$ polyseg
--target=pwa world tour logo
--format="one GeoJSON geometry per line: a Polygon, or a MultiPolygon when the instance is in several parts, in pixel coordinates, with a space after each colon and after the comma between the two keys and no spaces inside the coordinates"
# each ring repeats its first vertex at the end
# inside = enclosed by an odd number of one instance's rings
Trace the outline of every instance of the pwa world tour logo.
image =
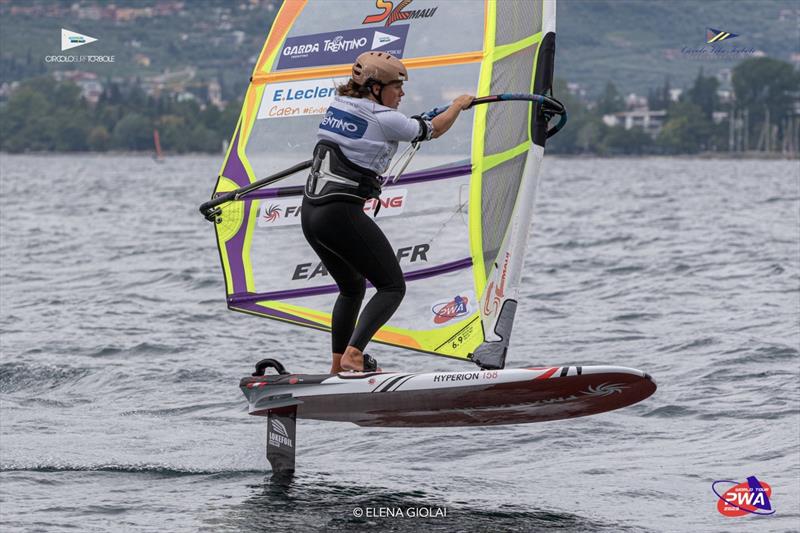
{"type": "Polygon", "coordinates": [[[376,0],[375,3],[376,8],[381,9],[382,13],[365,17],[361,24],[371,24],[386,21],[385,26],[389,26],[395,22],[421,18],[429,18],[434,15],[438,7],[405,11],[402,10],[409,5],[414,0],[401,0],[395,8],[393,1],[383,0],[376,0]]]}
{"type": "Polygon", "coordinates": [[[706,43],[709,44],[716,42],[722,41],[728,39],[732,39],[738,36],[738,34],[733,34],[729,32],[718,30],[711,28],[706,28],[706,43]]]}
{"type": "Polygon", "coordinates": [[[468,304],[469,300],[468,297],[457,295],[451,300],[434,304],[432,311],[434,315],[434,319],[433,320],[435,324],[442,324],[460,316],[466,315],[469,313],[468,304]]]}
{"type": "Polygon", "coordinates": [[[765,482],[759,480],[754,476],[750,476],[743,482],[728,480],[715,481],[712,485],[713,492],[718,497],[717,509],[721,515],[732,517],[740,517],[748,514],[763,515],[770,515],[775,513],[770,500],[772,493],[771,487],[765,482]],[[726,490],[725,485],[730,485],[726,490]]]}

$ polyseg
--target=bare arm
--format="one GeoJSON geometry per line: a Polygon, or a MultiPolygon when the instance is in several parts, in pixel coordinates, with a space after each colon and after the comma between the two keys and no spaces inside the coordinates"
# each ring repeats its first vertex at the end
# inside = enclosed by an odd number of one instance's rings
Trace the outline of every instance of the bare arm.
{"type": "Polygon", "coordinates": [[[462,110],[466,109],[471,103],[474,97],[467,95],[461,95],[453,101],[453,103],[446,111],[435,117],[431,121],[433,128],[432,138],[437,138],[444,134],[454,123],[462,110]]]}

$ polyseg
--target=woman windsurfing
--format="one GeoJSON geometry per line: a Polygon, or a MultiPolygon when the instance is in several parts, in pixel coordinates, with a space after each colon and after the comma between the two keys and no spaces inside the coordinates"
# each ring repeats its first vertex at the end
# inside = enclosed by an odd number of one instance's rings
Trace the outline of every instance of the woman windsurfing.
{"type": "Polygon", "coordinates": [[[403,83],[408,80],[407,70],[400,60],[386,53],[372,51],[361,54],[353,64],[351,79],[339,88],[318,129],[312,168],[305,188],[301,214],[303,234],[339,287],[339,295],[332,311],[332,374],[344,371],[370,372],[378,370],[376,359],[362,352],[372,337],[393,315],[405,295],[405,281],[394,250],[380,228],[363,210],[366,200],[379,198],[382,183],[378,177],[387,170],[400,142],[419,142],[439,137],[451,127],[462,110],[467,109],[474,98],[468,95],[459,96],[448,109],[431,120],[416,116],[409,118],[396,110],[404,94],[403,83]],[[359,314],[366,289],[366,279],[378,290],[359,314]]]}

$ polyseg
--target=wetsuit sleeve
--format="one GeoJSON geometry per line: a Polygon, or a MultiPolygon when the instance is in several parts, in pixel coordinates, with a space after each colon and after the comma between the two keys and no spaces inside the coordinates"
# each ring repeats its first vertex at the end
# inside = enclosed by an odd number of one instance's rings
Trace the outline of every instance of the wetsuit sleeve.
{"type": "Polygon", "coordinates": [[[414,118],[409,118],[397,111],[389,111],[376,114],[376,117],[388,141],[404,141],[408,142],[429,139],[432,132],[432,127],[428,127],[428,131],[424,131],[424,125],[418,120],[414,118]]]}

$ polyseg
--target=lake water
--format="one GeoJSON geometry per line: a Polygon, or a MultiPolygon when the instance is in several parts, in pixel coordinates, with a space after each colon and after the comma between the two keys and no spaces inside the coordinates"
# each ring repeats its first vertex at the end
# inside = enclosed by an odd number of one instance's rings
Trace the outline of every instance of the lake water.
{"type": "MultiPolygon", "coordinates": [[[[221,159],[216,156],[169,157],[161,165],[144,156],[1,156],[0,267],[0,525],[4,531],[419,531],[793,531],[800,522],[800,172],[798,162],[673,159],[545,159],[508,366],[613,364],[652,373],[660,389],[649,400],[622,410],[577,420],[491,428],[371,429],[336,423],[300,421],[297,475],[289,482],[272,482],[264,453],[265,419],[248,416],[238,382],[262,356],[277,356],[294,372],[320,372],[328,368],[327,335],[226,311],[222,276],[212,228],[196,210],[209,197],[221,159]],[[728,518],[717,513],[713,481],[742,481],[754,475],[771,486],[774,515],[728,518]]],[[[463,363],[378,346],[372,349],[385,369],[406,370],[467,370],[463,363]]]]}

